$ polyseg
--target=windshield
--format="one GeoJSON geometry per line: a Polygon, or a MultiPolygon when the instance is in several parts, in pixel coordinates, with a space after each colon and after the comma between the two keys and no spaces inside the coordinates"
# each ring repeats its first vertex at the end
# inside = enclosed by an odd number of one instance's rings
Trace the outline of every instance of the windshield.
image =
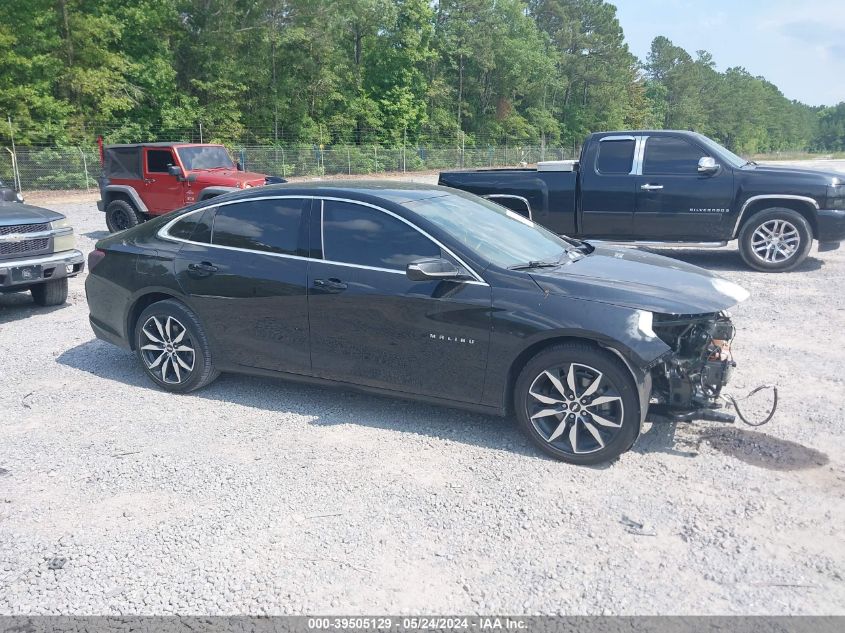
{"type": "Polygon", "coordinates": [[[231,169],[236,169],[228,153],[225,148],[217,146],[199,146],[197,147],[181,147],[176,149],[180,159],[185,169],[189,171],[194,170],[222,168],[231,169]]]}
{"type": "Polygon", "coordinates": [[[503,268],[524,265],[530,262],[558,262],[572,246],[551,232],[509,209],[480,198],[466,198],[452,194],[404,203],[405,206],[445,231],[483,259],[503,268]]]}
{"type": "Polygon", "coordinates": [[[696,134],[696,138],[706,147],[713,152],[715,156],[724,160],[737,169],[745,165],[750,161],[745,160],[711,139],[701,134],[696,134]]]}

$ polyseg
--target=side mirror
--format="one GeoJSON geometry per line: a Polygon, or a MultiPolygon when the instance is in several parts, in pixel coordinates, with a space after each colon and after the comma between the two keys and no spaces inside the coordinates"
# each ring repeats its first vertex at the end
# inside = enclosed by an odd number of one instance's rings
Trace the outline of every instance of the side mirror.
{"type": "Polygon", "coordinates": [[[236,164],[236,170],[239,171],[244,171],[243,167],[240,161],[237,161],[236,164]]]}
{"type": "Polygon", "coordinates": [[[698,164],[697,171],[701,174],[712,174],[716,173],[719,169],[719,165],[713,157],[706,156],[699,159],[698,164]]]}
{"type": "Polygon", "coordinates": [[[442,258],[415,261],[408,264],[406,268],[406,274],[409,279],[413,281],[446,280],[459,280],[467,277],[459,268],[450,261],[442,258]]]}
{"type": "Polygon", "coordinates": [[[183,177],[183,171],[181,167],[177,165],[169,165],[167,169],[169,175],[179,177],[183,177]]]}

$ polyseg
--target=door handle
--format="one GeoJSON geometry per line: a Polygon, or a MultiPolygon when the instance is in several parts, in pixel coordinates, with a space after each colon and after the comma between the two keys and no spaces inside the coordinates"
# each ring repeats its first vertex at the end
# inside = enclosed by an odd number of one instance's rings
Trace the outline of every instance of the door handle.
{"type": "Polygon", "coordinates": [[[144,183],[149,184],[155,183],[157,181],[153,178],[144,178],[144,183]]]}
{"type": "Polygon", "coordinates": [[[661,190],[665,187],[663,185],[645,184],[644,184],[639,187],[643,190],[648,191],[661,190]]]}
{"type": "Polygon", "coordinates": [[[341,292],[347,289],[347,284],[336,278],[330,278],[328,279],[315,279],[313,283],[314,286],[331,292],[341,292]]]}
{"type": "Polygon", "coordinates": [[[202,262],[198,263],[190,263],[188,266],[188,270],[193,272],[200,273],[204,275],[210,275],[218,271],[218,267],[214,265],[209,262],[202,262]]]}

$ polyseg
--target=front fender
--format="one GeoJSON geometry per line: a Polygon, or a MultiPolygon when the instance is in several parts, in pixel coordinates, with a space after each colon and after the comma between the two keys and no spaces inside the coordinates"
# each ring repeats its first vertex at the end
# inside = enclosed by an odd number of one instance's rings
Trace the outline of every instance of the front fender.
{"type": "Polygon", "coordinates": [[[488,367],[488,379],[485,386],[485,400],[496,403],[507,402],[511,379],[515,379],[514,369],[547,345],[561,339],[578,339],[590,341],[618,355],[631,372],[640,395],[645,395],[650,369],[672,349],[650,331],[648,313],[641,310],[571,297],[539,293],[527,302],[525,290],[507,290],[497,291],[492,316],[492,336],[488,367]]]}

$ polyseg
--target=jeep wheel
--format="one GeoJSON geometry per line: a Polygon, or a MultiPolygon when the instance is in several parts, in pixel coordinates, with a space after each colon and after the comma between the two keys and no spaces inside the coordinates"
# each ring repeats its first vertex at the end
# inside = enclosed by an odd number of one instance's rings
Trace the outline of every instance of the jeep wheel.
{"type": "Polygon", "coordinates": [[[38,306],[52,306],[64,304],[66,302],[68,294],[68,279],[66,277],[31,286],[30,290],[34,301],[38,306]]]}
{"type": "Polygon", "coordinates": [[[637,436],[639,428],[639,401],[635,385],[625,366],[608,352],[581,343],[568,343],[555,346],[541,352],[525,365],[516,383],[514,395],[514,404],[519,425],[537,447],[555,458],[572,464],[587,465],[609,461],[629,449],[637,436]]]}
{"type": "Polygon", "coordinates": [[[138,214],[133,206],[124,200],[114,200],[107,206],[106,213],[106,221],[109,231],[113,233],[125,230],[135,226],[143,221],[143,217],[138,214]]]}
{"type": "Polygon", "coordinates": [[[794,269],[806,259],[812,244],[812,231],[806,219],[796,211],[785,208],[770,208],[753,215],[745,224],[739,234],[739,249],[744,262],[756,270],[767,272],[782,272],[794,269]]]}
{"type": "Polygon", "coordinates": [[[215,379],[220,374],[213,366],[209,343],[197,315],[185,305],[175,300],[165,300],[153,304],[146,308],[137,320],[135,331],[135,348],[147,374],[157,385],[170,392],[188,392],[204,387],[215,379]]]}

